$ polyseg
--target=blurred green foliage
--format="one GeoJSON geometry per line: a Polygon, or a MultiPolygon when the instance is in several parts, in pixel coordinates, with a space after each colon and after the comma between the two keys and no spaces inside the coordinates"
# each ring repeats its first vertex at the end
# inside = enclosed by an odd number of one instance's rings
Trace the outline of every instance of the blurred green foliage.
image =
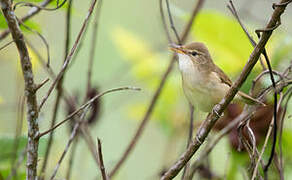
{"type": "MultiPolygon", "coordinates": [[[[231,77],[237,77],[246,63],[253,49],[251,44],[238,23],[231,17],[219,12],[212,10],[207,11],[201,11],[196,19],[191,32],[192,41],[200,41],[207,44],[214,61],[221,68],[231,77]]],[[[151,42],[138,36],[133,32],[124,28],[119,26],[114,28],[112,32],[112,38],[121,55],[125,61],[131,65],[131,74],[139,81],[143,81],[146,89],[153,90],[157,86],[161,76],[167,66],[170,53],[160,52],[154,51],[151,47],[151,42]]],[[[170,76],[165,87],[153,114],[153,119],[157,120],[163,129],[167,130],[168,134],[175,134],[179,130],[183,123],[185,126],[188,122],[188,113],[189,111],[186,100],[183,96],[179,72],[175,70],[170,76]]],[[[291,37],[284,33],[281,35],[274,35],[267,47],[268,52],[271,58],[272,65],[276,69],[292,55],[291,37]]],[[[249,156],[244,152],[238,152],[232,151],[231,159],[231,163],[228,168],[227,179],[237,179],[242,177],[240,168],[245,167],[249,162],[249,156]]],[[[129,105],[128,110],[129,116],[135,119],[142,117],[147,107],[142,101],[129,105]]],[[[247,93],[250,89],[252,80],[261,72],[262,68],[259,62],[249,76],[247,80],[241,89],[247,93]]],[[[292,133],[283,132],[283,146],[289,147],[286,141],[291,138],[292,133]]],[[[263,80],[265,87],[272,84],[268,75],[263,80]]],[[[184,13],[176,13],[180,14],[182,19],[186,19],[184,13]]],[[[289,154],[289,157],[292,153],[284,152],[289,154]]],[[[268,147],[267,152],[271,151],[268,147]]],[[[269,152],[264,155],[268,156],[269,152]]],[[[258,38],[252,37],[256,40],[258,38]]]]}
{"type": "MultiPolygon", "coordinates": [[[[8,136],[0,136],[0,147],[1,151],[0,156],[0,172],[3,177],[7,177],[11,172],[11,164],[15,156],[19,158],[17,160],[22,156],[24,150],[27,143],[27,138],[26,136],[22,136],[17,139],[18,143],[17,147],[15,143],[15,138],[8,136]],[[15,148],[17,148],[17,150],[15,153],[15,148]]],[[[38,154],[39,152],[39,158],[41,158],[44,156],[45,150],[47,143],[47,139],[45,138],[40,139],[38,154]]],[[[25,164],[26,160],[25,158],[21,163],[21,168],[17,168],[18,175],[18,179],[25,179],[25,169],[23,165],[25,164]]]]}
{"type": "MultiPolygon", "coordinates": [[[[205,10],[199,14],[192,29],[189,41],[201,41],[207,44],[215,63],[223,69],[229,76],[233,78],[238,76],[246,62],[253,48],[246,36],[237,22],[230,16],[214,10],[205,10]]],[[[132,67],[129,70],[134,79],[142,84],[142,89],[150,95],[154,92],[160,81],[162,74],[166,70],[172,52],[166,52],[166,44],[159,48],[154,48],[151,40],[138,35],[139,34],[123,26],[117,25],[110,29],[111,40],[112,40],[124,62],[132,67]],[[160,52],[156,49],[164,49],[160,52]]],[[[176,68],[170,75],[159,99],[152,116],[153,120],[158,123],[166,135],[176,135],[182,130],[186,132],[188,121],[188,104],[183,94],[179,72],[176,68]]],[[[280,35],[277,32],[272,38],[267,47],[274,68],[285,67],[289,61],[288,58],[292,56],[292,37],[284,33],[280,35]]],[[[2,176],[6,177],[10,172],[11,155],[13,148],[14,139],[9,137],[0,136],[0,171],[2,176]]],[[[244,167],[248,161],[248,154],[232,151],[231,160],[227,175],[228,179],[235,179],[239,177],[241,172],[240,167],[244,167]]],[[[126,105],[126,115],[132,119],[139,119],[144,115],[150,98],[148,96],[141,99],[137,99],[134,103],[126,105]]],[[[283,142],[286,165],[287,170],[292,170],[292,155],[290,151],[292,133],[289,132],[289,126],[284,128],[283,137],[283,142]]],[[[250,89],[251,81],[261,72],[261,68],[258,63],[256,68],[252,71],[242,89],[245,93],[250,89]]],[[[172,5],[174,12],[178,18],[185,22],[187,18],[186,14],[172,5]]],[[[37,23],[33,19],[26,22],[29,27],[40,32],[41,32],[41,25],[37,23]]],[[[29,49],[34,70],[38,68],[37,57],[34,52],[29,49]]],[[[27,140],[27,137],[21,137],[17,154],[19,155],[24,148],[27,140]]],[[[40,159],[43,155],[46,143],[46,139],[41,139],[39,150],[40,159]]],[[[0,13],[0,29],[6,29],[7,27],[4,17],[0,13]]],[[[24,179],[25,170],[23,167],[19,173],[20,179],[24,179]]],[[[271,84],[268,76],[264,78],[264,85],[267,86],[271,84]]],[[[56,3],[54,0],[49,7],[56,7],[56,3]]],[[[61,9],[67,9],[67,2],[61,9]]],[[[292,171],[285,171],[285,173],[290,175],[292,171]]],[[[32,2],[40,2],[43,0],[33,0],[32,2]]],[[[17,11],[22,11],[22,7],[18,7],[17,11]]],[[[25,28],[21,28],[27,33],[29,32],[25,28]]],[[[4,99],[0,97],[0,105],[4,99]]],[[[14,1],[19,2],[20,0],[14,1]]]]}

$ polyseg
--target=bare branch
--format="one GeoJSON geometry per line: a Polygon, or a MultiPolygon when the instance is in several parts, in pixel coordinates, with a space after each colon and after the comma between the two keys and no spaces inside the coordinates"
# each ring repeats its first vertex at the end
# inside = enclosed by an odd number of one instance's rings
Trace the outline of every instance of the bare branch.
{"type": "Polygon", "coordinates": [[[68,141],[66,145],[65,149],[62,154],[57,164],[51,177],[50,176],[50,180],[53,180],[54,179],[61,164],[66,154],[69,149],[70,146],[77,134],[77,131],[82,122],[85,117],[86,114],[90,107],[91,106],[87,106],[83,111],[83,112],[80,117],[80,119],[75,125],[68,141]]]}
{"type": "MultiPolygon", "coordinates": [[[[194,119],[194,108],[190,103],[189,107],[190,105],[190,118],[189,133],[187,143],[187,149],[188,147],[191,142],[193,138],[194,122],[193,123],[194,119]]],[[[187,163],[183,171],[182,178],[180,179],[184,180],[185,179],[185,175],[188,173],[189,165],[191,164],[187,163]]]]}
{"type": "Polygon", "coordinates": [[[5,44],[1,47],[0,46],[0,51],[7,47],[15,41],[11,41],[5,44]]]}
{"type": "Polygon", "coordinates": [[[164,31],[165,31],[167,39],[169,43],[172,43],[172,40],[170,34],[168,30],[167,25],[165,18],[163,7],[162,1],[164,0],[159,0],[160,15],[164,31]]]}
{"type": "MultiPolygon", "coordinates": [[[[61,96],[64,96],[64,92],[63,87],[64,76],[66,72],[64,72],[64,74],[62,78],[60,80],[57,85],[57,93],[55,101],[53,108],[53,112],[50,128],[53,128],[55,125],[59,108],[61,96]]],[[[65,62],[69,50],[70,40],[70,24],[71,20],[72,4],[72,0],[69,0],[68,3],[67,11],[66,16],[66,34],[65,38],[64,59],[63,61],[65,62]]],[[[54,132],[51,132],[49,136],[44,158],[40,174],[39,179],[42,180],[44,179],[46,169],[49,156],[50,156],[50,152],[54,139],[54,132]]],[[[51,70],[50,66],[44,66],[44,63],[42,63],[44,68],[48,71],[53,78],[56,78],[56,76],[52,69],[51,70]]],[[[40,56],[39,54],[39,59],[41,60],[40,56]]]]}
{"type": "Polygon", "coordinates": [[[70,155],[68,163],[68,167],[66,175],[66,180],[70,180],[72,174],[72,170],[75,156],[76,151],[78,142],[79,142],[78,139],[79,139],[77,136],[76,138],[73,142],[70,153],[70,155]]]}
{"type": "Polygon", "coordinates": [[[173,31],[177,40],[178,44],[181,44],[181,41],[177,31],[174,24],[170,9],[169,5],[169,1],[167,0],[165,0],[166,2],[167,9],[170,23],[171,27],[171,28],[173,31]]]}
{"type": "Polygon", "coordinates": [[[47,52],[47,62],[46,66],[49,67],[50,63],[50,50],[49,45],[47,41],[43,35],[37,31],[32,29],[28,26],[23,23],[22,21],[17,18],[17,19],[20,24],[21,25],[28,30],[38,35],[44,44],[46,48],[47,52]]]}
{"type": "MultiPolygon", "coordinates": [[[[39,8],[34,7],[30,9],[27,14],[20,19],[23,22],[27,21],[29,19],[41,11],[41,9],[39,8]]],[[[0,34],[0,41],[6,37],[10,32],[10,30],[8,29],[4,31],[0,34]]],[[[52,0],[45,0],[38,6],[43,7],[44,7],[48,5],[52,0]]]]}
{"type": "Polygon", "coordinates": [[[74,116],[84,109],[89,106],[97,99],[109,93],[117,91],[128,90],[133,90],[137,91],[141,90],[140,88],[132,87],[123,87],[119,88],[114,88],[103,92],[99,94],[92,98],[84,104],[79,108],[69,115],[64,120],[57,124],[52,128],[44,132],[38,134],[37,138],[39,138],[49,133],[57,128],[64,123],[69,120],[74,116]]]}
{"type": "Polygon", "coordinates": [[[12,9],[12,2],[9,0],[0,0],[0,4],[2,11],[12,35],[12,37],[17,47],[20,58],[21,66],[24,79],[25,83],[25,92],[27,107],[28,134],[28,146],[27,155],[26,178],[28,180],[35,180],[37,175],[38,148],[39,141],[35,138],[39,132],[38,121],[37,122],[38,116],[38,112],[36,94],[34,80],[34,76],[30,59],[27,47],[24,41],[23,35],[21,31],[17,20],[13,10],[12,9]]]}
{"type": "MultiPolygon", "coordinates": [[[[161,92],[166,82],[167,78],[171,71],[172,71],[175,60],[175,55],[173,55],[169,64],[166,70],[162,76],[160,83],[153,96],[146,112],[141,123],[140,124],[133,137],[117,164],[115,165],[113,169],[109,174],[110,178],[115,175],[115,173],[119,170],[121,166],[125,161],[131,152],[134,148],[146,125],[150,117],[158,99],[161,92]]],[[[192,13],[191,17],[182,34],[181,39],[182,43],[185,42],[193,23],[195,18],[202,6],[204,2],[204,0],[198,0],[192,13]]]]}
{"type": "Polygon", "coordinates": [[[97,138],[98,144],[98,157],[100,164],[100,170],[102,175],[102,179],[104,180],[108,180],[108,179],[105,169],[103,159],[102,151],[101,142],[99,138],[97,138]]]}
{"type": "Polygon", "coordinates": [[[62,69],[61,69],[56,78],[50,87],[49,90],[45,96],[42,100],[39,106],[39,110],[41,110],[42,107],[48,98],[55,87],[56,85],[63,76],[76,50],[80,40],[88,23],[89,19],[91,16],[94,8],[97,1],[98,0],[92,0],[92,2],[88,11],[88,12],[87,16],[86,16],[80,31],[79,32],[74,44],[63,65],[62,69]]]}
{"type": "MultiPolygon", "coordinates": [[[[240,76],[237,80],[232,86],[225,97],[220,101],[220,103],[215,106],[214,109],[217,113],[212,112],[203,123],[199,129],[196,137],[190,145],[188,149],[181,155],[178,161],[174,163],[171,167],[163,176],[160,180],[166,180],[173,179],[197,151],[201,145],[205,140],[218,118],[217,112],[220,116],[224,110],[228,105],[238,91],[238,90],[244,82],[254,66],[259,58],[259,57],[263,51],[266,44],[272,34],[274,29],[270,29],[270,31],[264,31],[258,43],[251,54],[249,59],[240,76]]],[[[266,28],[268,29],[276,26],[277,25],[281,15],[285,11],[286,6],[277,6],[274,11],[272,15],[266,28]]],[[[289,0],[281,0],[281,4],[286,2],[289,0]]]]}
{"type": "MultiPolygon", "coordinates": [[[[251,180],[254,180],[256,177],[258,171],[257,171],[260,160],[261,160],[265,150],[267,146],[268,141],[273,129],[275,121],[273,120],[275,119],[271,120],[270,124],[265,140],[264,144],[260,153],[260,155],[256,164],[255,168],[254,168],[251,180]]],[[[279,111],[279,108],[283,100],[283,96],[280,94],[281,95],[280,98],[279,103],[277,107],[278,107],[277,111],[279,111]]]]}
{"type": "Polygon", "coordinates": [[[49,80],[49,78],[46,79],[41,82],[41,83],[36,85],[35,90],[36,91],[42,87],[44,86],[42,85],[45,85],[49,80]]]}
{"type": "Polygon", "coordinates": [[[22,6],[35,7],[42,10],[52,11],[56,10],[60,8],[65,4],[67,0],[62,0],[64,1],[60,4],[59,4],[54,8],[47,8],[43,6],[39,6],[39,5],[28,2],[18,2],[14,5],[13,9],[15,10],[17,6],[21,6],[20,7],[22,6]]]}
{"type": "MultiPolygon", "coordinates": [[[[256,42],[255,41],[249,33],[247,29],[244,25],[240,19],[236,9],[232,1],[233,0],[230,0],[229,3],[229,5],[227,5],[228,8],[231,12],[237,21],[240,25],[242,29],[248,38],[251,43],[254,48],[256,44],[256,42]]],[[[260,62],[263,70],[266,70],[265,64],[264,64],[262,59],[260,57],[260,62]]]]}
{"type": "Polygon", "coordinates": [[[99,0],[98,4],[97,5],[95,17],[93,27],[92,37],[91,44],[90,54],[88,67],[87,80],[87,91],[88,93],[91,88],[91,83],[92,71],[94,59],[96,49],[97,37],[97,33],[100,14],[101,10],[100,11],[102,4],[102,0],[99,0]]]}

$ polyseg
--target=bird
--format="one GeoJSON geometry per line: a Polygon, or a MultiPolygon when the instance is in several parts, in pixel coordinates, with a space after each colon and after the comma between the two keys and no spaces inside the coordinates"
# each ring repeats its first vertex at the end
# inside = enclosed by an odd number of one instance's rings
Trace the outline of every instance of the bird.
{"type": "MultiPolygon", "coordinates": [[[[185,45],[178,45],[173,43],[169,45],[170,50],[174,51],[178,56],[178,61],[180,73],[181,73],[183,90],[186,97],[190,104],[204,112],[212,112],[214,106],[218,104],[227,93],[231,86],[232,86],[232,82],[228,76],[214,63],[208,49],[204,43],[200,42],[192,42],[185,45]]],[[[242,101],[247,104],[260,104],[264,106],[265,104],[258,100],[240,91],[239,90],[234,99],[237,100],[242,101]]]]}

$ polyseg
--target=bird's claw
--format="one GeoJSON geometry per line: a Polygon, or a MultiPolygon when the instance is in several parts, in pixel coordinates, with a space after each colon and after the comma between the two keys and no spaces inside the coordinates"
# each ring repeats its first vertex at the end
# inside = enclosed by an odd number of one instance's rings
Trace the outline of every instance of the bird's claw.
{"type": "Polygon", "coordinates": [[[221,118],[223,116],[223,112],[221,116],[218,112],[220,108],[220,107],[217,103],[212,110],[213,113],[219,118],[221,118]]]}

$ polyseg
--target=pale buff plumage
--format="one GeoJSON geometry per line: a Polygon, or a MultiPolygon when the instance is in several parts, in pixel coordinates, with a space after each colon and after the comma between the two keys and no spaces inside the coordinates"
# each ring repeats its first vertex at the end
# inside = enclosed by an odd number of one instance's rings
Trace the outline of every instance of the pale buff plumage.
{"type": "MultiPolygon", "coordinates": [[[[205,112],[211,112],[212,108],[224,97],[231,86],[232,82],[229,78],[219,67],[214,64],[207,48],[203,43],[194,42],[184,46],[171,45],[171,49],[178,54],[179,67],[182,77],[182,81],[184,92],[189,102],[196,107],[205,112]]],[[[264,104],[242,92],[238,92],[235,99],[243,99],[247,103],[257,103],[264,104]]]]}

